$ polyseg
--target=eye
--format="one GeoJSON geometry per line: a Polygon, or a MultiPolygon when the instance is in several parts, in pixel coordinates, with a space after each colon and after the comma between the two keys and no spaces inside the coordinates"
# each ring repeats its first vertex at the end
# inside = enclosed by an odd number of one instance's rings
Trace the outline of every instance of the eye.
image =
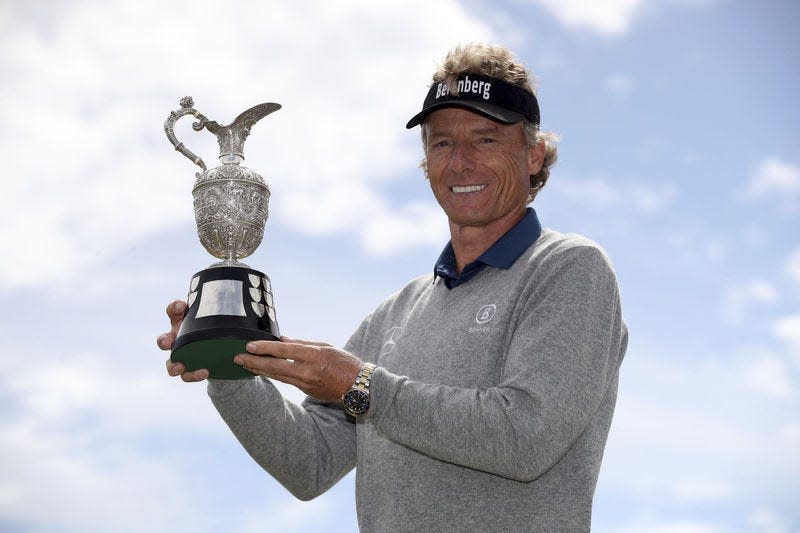
{"type": "Polygon", "coordinates": [[[487,144],[496,142],[496,140],[494,138],[490,137],[481,137],[479,141],[480,144],[487,144]]]}

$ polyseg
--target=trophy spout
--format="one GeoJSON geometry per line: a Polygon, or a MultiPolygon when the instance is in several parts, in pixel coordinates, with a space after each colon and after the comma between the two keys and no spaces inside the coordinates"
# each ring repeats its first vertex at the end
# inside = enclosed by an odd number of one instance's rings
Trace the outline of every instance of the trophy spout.
{"type": "Polygon", "coordinates": [[[243,147],[253,125],[266,116],[280,109],[282,105],[275,103],[262,103],[251,108],[242,113],[228,126],[220,126],[216,121],[206,121],[202,124],[217,137],[220,151],[220,161],[227,164],[233,163],[238,165],[244,158],[243,147]]]}

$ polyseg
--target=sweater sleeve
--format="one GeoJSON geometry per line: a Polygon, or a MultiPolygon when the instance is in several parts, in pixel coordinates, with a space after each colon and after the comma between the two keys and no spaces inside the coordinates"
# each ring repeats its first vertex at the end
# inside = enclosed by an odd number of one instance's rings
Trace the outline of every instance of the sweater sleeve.
{"type": "Polygon", "coordinates": [[[340,408],[306,400],[302,405],[297,405],[285,399],[268,379],[259,377],[247,380],[233,381],[210,380],[208,391],[214,405],[233,433],[252,458],[295,496],[302,500],[309,500],[323,493],[355,466],[355,425],[348,422],[340,408]]]}
{"type": "Polygon", "coordinates": [[[617,373],[627,342],[626,328],[622,320],[619,295],[615,276],[602,251],[590,246],[573,247],[548,270],[529,283],[529,295],[518,307],[512,334],[503,354],[496,354],[505,361],[498,385],[487,389],[467,389],[414,381],[378,368],[372,377],[372,404],[368,417],[384,437],[436,459],[528,483],[545,473],[563,456],[592,420],[617,373]]]}
{"type": "MultiPolygon", "coordinates": [[[[323,493],[356,466],[356,425],[346,417],[340,405],[327,404],[309,397],[299,406],[284,398],[271,381],[260,376],[252,379],[231,381],[221,380],[209,380],[208,393],[214,405],[232,432],[252,458],[296,497],[302,500],[310,500],[323,493]]],[[[366,325],[361,326],[346,347],[351,352],[366,325]]]]}

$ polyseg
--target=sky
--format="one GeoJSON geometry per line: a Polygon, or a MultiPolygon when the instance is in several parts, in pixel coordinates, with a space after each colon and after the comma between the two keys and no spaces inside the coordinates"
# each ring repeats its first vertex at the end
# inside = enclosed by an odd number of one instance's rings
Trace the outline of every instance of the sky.
{"type": "MultiPolygon", "coordinates": [[[[510,46],[537,76],[543,128],[560,134],[559,162],[534,204],[544,227],[586,235],[606,248],[618,276],[631,341],[621,371],[619,397],[595,497],[592,530],[604,533],[800,532],[800,85],[800,4],[792,1],[678,0],[489,0],[392,2],[26,1],[0,0],[0,158],[3,162],[0,243],[0,531],[37,532],[150,531],[356,531],[353,474],[313,502],[298,502],[247,456],[210,404],[203,385],[168,378],[155,338],[169,328],[163,308],[185,295],[191,275],[214,262],[197,240],[190,195],[196,168],[171,148],[162,124],[184,95],[192,95],[198,111],[224,124],[258,102],[278,102],[284,107],[255,125],[245,146],[245,164],[265,177],[273,193],[264,241],[247,263],[271,276],[281,331],[289,336],[343,344],[365,315],[407,281],[430,270],[448,238],[447,224],[418,166],[421,156],[419,132],[403,126],[419,109],[438,61],[455,45],[477,40],[510,46]]],[[[213,134],[193,132],[186,118],[176,130],[182,141],[213,167],[218,150],[213,134]]],[[[300,402],[303,394],[283,385],[286,396],[300,402]]]]}

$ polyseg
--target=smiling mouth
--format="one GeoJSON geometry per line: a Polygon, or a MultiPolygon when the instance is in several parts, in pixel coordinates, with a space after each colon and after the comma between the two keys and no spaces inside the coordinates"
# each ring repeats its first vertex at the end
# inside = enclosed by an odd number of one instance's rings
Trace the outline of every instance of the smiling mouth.
{"type": "Polygon", "coordinates": [[[482,185],[456,186],[449,187],[453,193],[466,193],[479,192],[485,190],[489,185],[484,184],[482,185]]]}

